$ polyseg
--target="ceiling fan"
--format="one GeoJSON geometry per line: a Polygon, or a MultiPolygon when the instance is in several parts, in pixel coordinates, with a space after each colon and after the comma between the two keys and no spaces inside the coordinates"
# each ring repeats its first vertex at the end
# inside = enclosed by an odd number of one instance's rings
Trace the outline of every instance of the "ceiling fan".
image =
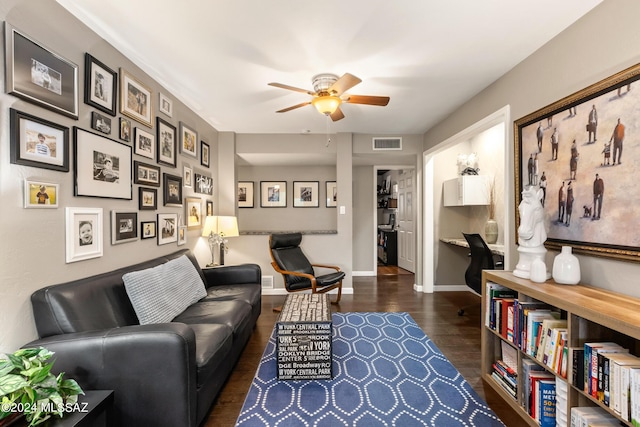
{"type": "Polygon", "coordinates": [[[322,114],[329,116],[334,121],[338,121],[345,117],[340,107],[341,103],[362,104],[367,105],[386,106],[391,98],[384,96],[350,95],[344,93],[348,90],[361,82],[361,79],[351,74],[345,73],[341,78],[334,74],[325,73],[316,75],[312,79],[314,91],[299,88],[279,83],[269,83],[269,85],[280,88],[308,94],[314,97],[309,101],[276,111],[282,113],[311,104],[322,114]]]}

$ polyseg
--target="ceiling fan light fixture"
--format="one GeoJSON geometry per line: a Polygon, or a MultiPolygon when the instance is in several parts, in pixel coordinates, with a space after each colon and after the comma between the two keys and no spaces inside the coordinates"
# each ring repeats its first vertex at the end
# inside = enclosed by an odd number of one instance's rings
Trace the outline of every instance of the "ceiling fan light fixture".
{"type": "Polygon", "coordinates": [[[330,115],[334,113],[343,101],[339,97],[335,96],[320,96],[313,99],[312,102],[313,106],[322,114],[326,115],[330,115]]]}

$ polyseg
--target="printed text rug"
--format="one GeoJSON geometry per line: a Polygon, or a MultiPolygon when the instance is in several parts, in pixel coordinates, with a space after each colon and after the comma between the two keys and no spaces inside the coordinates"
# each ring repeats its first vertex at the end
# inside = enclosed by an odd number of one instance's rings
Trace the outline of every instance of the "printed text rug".
{"type": "Polygon", "coordinates": [[[300,427],[362,427],[395,426],[401,427],[424,426],[442,427],[457,426],[504,426],[499,419],[407,313],[334,313],[333,318],[333,380],[295,381],[277,381],[275,333],[271,336],[237,421],[237,426],[300,427]]]}

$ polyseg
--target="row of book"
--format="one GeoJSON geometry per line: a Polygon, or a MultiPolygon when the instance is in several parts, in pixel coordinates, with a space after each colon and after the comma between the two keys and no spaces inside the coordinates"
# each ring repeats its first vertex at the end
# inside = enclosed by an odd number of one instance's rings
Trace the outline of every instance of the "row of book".
{"type": "Polygon", "coordinates": [[[615,426],[620,427],[620,421],[600,407],[591,406],[589,407],[571,407],[571,427],[608,427],[615,426]]]}
{"type": "Polygon", "coordinates": [[[527,413],[538,422],[541,427],[552,427],[556,426],[556,410],[557,406],[556,393],[556,376],[534,361],[523,357],[522,362],[523,388],[521,398],[527,413]]]}
{"type": "Polygon", "coordinates": [[[492,378],[498,383],[516,400],[517,394],[517,375],[516,371],[502,360],[496,360],[493,365],[492,378]]]}
{"type": "Polygon", "coordinates": [[[561,313],[556,309],[544,303],[537,301],[522,301],[517,298],[517,292],[500,285],[491,282],[487,282],[486,296],[485,325],[513,344],[522,351],[546,366],[553,372],[565,378],[567,377],[568,359],[567,320],[561,318],[561,313]]]}

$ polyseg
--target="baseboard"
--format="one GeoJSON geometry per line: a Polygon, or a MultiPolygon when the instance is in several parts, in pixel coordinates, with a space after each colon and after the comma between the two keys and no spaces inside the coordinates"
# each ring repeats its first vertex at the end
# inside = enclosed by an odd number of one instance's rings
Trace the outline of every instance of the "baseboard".
{"type": "Polygon", "coordinates": [[[473,292],[470,288],[465,285],[435,285],[434,288],[434,292],[445,291],[468,291],[473,292]]]}
{"type": "Polygon", "coordinates": [[[352,274],[352,276],[370,277],[374,277],[378,274],[377,273],[376,271],[353,271],[352,274]]]}

